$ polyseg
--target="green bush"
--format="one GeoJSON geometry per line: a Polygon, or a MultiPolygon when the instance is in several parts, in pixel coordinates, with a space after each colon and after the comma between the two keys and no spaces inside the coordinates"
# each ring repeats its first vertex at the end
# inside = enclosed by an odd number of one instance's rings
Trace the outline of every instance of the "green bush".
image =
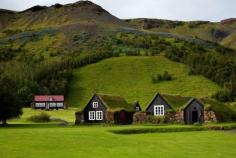
{"type": "Polygon", "coordinates": [[[213,99],[214,98],[219,101],[224,102],[234,101],[234,97],[230,91],[228,90],[222,90],[224,91],[219,91],[215,94],[213,95],[213,99]]]}
{"type": "Polygon", "coordinates": [[[157,74],[157,75],[152,77],[152,83],[155,83],[163,81],[169,81],[173,80],[173,79],[172,75],[167,72],[169,71],[165,71],[163,75],[157,74]]]}
{"type": "Polygon", "coordinates": [[[28,121],[37,122],[50,122],[50,115],[46,113],[43,112],[38,115],[35,115],[31,116],[27,119],[28,121]]]}

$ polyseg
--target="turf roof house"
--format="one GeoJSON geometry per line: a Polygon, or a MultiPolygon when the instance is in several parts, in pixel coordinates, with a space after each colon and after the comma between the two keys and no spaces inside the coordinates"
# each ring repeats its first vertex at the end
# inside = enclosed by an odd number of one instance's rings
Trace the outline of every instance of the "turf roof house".
{"type": "Polygon", "coordinates": [[[188,124],[192,124],[197,122],[200,123],[204,123],[204,121],[212,121],[211,118],[215,118],[215,116],[211,117],[208,117],[209,113],[208,111],[204,111],[204,106],[202,102],[195,98],[190,97],[186,97],[169,95],[162,95],[158,93],[151,102],[146,109],[146,113],[149,115],[160,116],[164,116],[166,122],[176,122],[188,124]],[[206,115],[207,113],[207,116],[204,120],[204,115],[206,115]]]}
{"type": "Polygon", "coordinates": [[[90,100],[82,112],[77,112],[76,115],[76,124],[79,124],[83,122],[90,123],[105,123],[126,124],[131,124],[133,121],[133,114],[138,111],[141,111],[141,107],[137,101],[134,105],[128,103],[125,99],[119,96],[115,96],[100,94],[95,94],[90,100]]]}

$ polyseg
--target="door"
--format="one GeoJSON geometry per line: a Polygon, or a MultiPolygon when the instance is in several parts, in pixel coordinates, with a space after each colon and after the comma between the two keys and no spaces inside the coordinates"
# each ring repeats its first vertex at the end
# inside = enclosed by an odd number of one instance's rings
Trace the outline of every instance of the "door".
{"type": "Polygon", "coordinates": [[[192,111],[192,123],[194,123],[199,122],[198,115],[198,111],[192,111]]]}
{"type": "Polygon", "coordinates": [[[121,112],[120,110],[120,124],[124,125],[125,123],[126,125],[126,112],[122,110],[121,112]]]}

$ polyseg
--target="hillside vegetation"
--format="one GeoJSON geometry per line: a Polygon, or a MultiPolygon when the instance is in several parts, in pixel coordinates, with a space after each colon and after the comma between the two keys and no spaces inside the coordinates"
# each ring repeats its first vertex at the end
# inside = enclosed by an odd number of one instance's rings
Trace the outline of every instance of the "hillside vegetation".
{"type": "Polygon", "coordinates": [[[146,30],[154,32],[167,32],[179,35],[187,36],[195,38],[202,39],[213,42],[220,43],[224,46],[229,47],[235,49],[236,46],[235,39],[236,19],[232,18],[233,19],[227,19],[220,21],[222,22],[199,21],[193,21],[187,22],[179,21],[175,21],[156,19],[133,19],[127,20],[127,22],[136,27],[140,29],[146,30]]]}
{"type": "MultiPolygon", "coordinates": [[[[235,68],[235,51],[228,48],[234,45],[234,36],[233,36],[235,20],[229,20],[218,23],[204,22],[183,22],[163,20],[122,20],[112,15],[101,7],[89,1],[80,1],[75,3],[63,5],[57,4],[49,7],[43,6],[36,6],[20,12],[16,12],[4,10],[0,10],[0,83],[3,77],[16,82],[16,90],[23,105],[28,107],[35,94],[62,94],[68,96],[70,100],[75,100],[76,96],[71,95],[71,89],[68,94],[68,87],[72,85],[70,82],[73,77],[73,69],[94,63],[110,57],[119,56],[155,56],[163,53],[168,59],[188,65],[190,74],[202,75],[223,87],[223,90],[214,84],[216,88],[207,90],[203,93],[197,91],[195,87],[201,85],[184,83],[192,87],[176,90],[166,82],[162,82],[154,84],[150,81],[153,76],[164,75],[164,71],[157,74],[154,70],[150,72],[149,76],[144,79],[139,87],[143,88],[142,84],[148,85],[152,87],[150,92],[141,93],[135,90],[124,95],[130,101],[140,100],[144,105],[153,96],[157,88],[164,92],[174,94],[203,96],[203,94],[208,96],[221,89],[215,97],[222,101],[234,101],[236,95],[235,68]],[[210,32],[217,36],[211,40],[210,32]],[[220,43],[224,43],[228,47],[223,47],[220,43]],[[149,99],[141,98],[141,95],[146,97],[149,99]],[[203,36],[196,36],[201,33],[203,36]],[[138,97],[136,93],[140,93],[138,97]]],[[[174,77],[170,82],[178,85],[173,70],[175,65],[168,68],[169,73],[174,77]]],[[[122,94],[123,92],[119,90],[115,91],[115,87],[110,87],[113,90],[105,89],[107,93],[122,94]]],[[[92,92],[82,99],[87,101],[92,92]]],[[[138,74],[133,74],[132,79],[138,78],[138,74]]],[[[107,82],[105,82],[98,86],[106,87],[107,82]]],[[[112,82],[113,86],[118,85],[114,82],[112,82]]],[[[189,81],[184,79],[183,83],[189,81]]],[[[125,87],[130,86],[126,83],[125,87]]],[[[203,88],[208,87],[202,85],[203,88]]],[[[70,101],[74,105],[74,101],[70,101]]]]}
{"type": "Polygon", "coordinates": [[[95,92],[96,93],[102,93],[118,95],[122,96],[130,102],[134,102],[139,100],[144,109],[157,92],[172,94],[175,94],[193,96],[197,97],[210,96],[220,89],[216,84],[201,76],[197,75],[188,75],[189,69],[185,65],[171,61],[160,55],[159,56],[119,57],[109,59],[77,69],[73,70],[74,77],[70,83],[69,90],[67,97],[67,101],[68,105],[83,108],[95,92]],[[168,71],[173,76],[173,80],[169,81],[163,81],[155,83],[152,82],[152,76],[161,73],[168,71]]]}

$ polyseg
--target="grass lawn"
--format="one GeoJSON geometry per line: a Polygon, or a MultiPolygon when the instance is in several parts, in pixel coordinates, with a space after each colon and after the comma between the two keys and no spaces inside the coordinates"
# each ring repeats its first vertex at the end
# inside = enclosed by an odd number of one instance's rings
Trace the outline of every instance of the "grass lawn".
{"type": "MultiPolygon", "coordinates": [[[[214,158],[219,157],[230,158],[234,158],[236,154],[236,132],[230,131],[225,132],[223,131],[199,131],[187,132],[165,133],[134,134],[128,135],[115,134],[108,131],[111,130],[117,130],[137,128],[164,128],[167,126],[146,126],[142,125],[124,126],[104,127],[106,126],[73,126],[61,127],[57,125],[47,125],[34,124],[30,125],[15,125],[11,127],[4,128],[0,128],[0,158],[48,158],[46,157],[54,158],[96,158],[100,157],[105,158],[124,158],[122,157],[133,158],[156,157],[167,158],[171,157],[178,158],[214,158]]],[[[176,128],[174,125],[168,128],[176,128]]]]}
{"type": "Polygon", "coordinates": [[[69,92],[66,99],[67,105],[78,107],[82,109],[87,103],[94,93],[102,93],[122,96],[130,102],[140,101],[142,107],[145,108],[157,92],[187,96],[194,96],[199,97],[211,95],[220,89],[219,86],[207,79],[201,76],[192,76],[188,75],[189,69],[185,65],[171,61],[160,55],[161,56],[149,56],[127,57],[116,57],[104,60],[100,62],[83,67],[84,68],[75,69],[74,73],[75,77],[70,83],[69,92]],[[174,78],[175,80],[156,83],[152,83],[152,76],[155,75],[164,73],[164,71],[168,71],[174,78]]]}
{"type": "Polygon", "coordinates": [[[20,122],[30,123],[30,122],[26,120],[31,116],[38,115],[43,112],[44,113],[46,113],[50,115],[52,117],[50,118],[65,120],[65,121],[74,123],[75,121],[75,113],[77,110],[77,108],[71,108],[64,110],[54,110],[50,111],[40,110],[35,110],[31,108],[23,108],[23,115],[18,119],[14,119],[9,121],[12,122],[17,122],[22,123],[20,122]]]}

